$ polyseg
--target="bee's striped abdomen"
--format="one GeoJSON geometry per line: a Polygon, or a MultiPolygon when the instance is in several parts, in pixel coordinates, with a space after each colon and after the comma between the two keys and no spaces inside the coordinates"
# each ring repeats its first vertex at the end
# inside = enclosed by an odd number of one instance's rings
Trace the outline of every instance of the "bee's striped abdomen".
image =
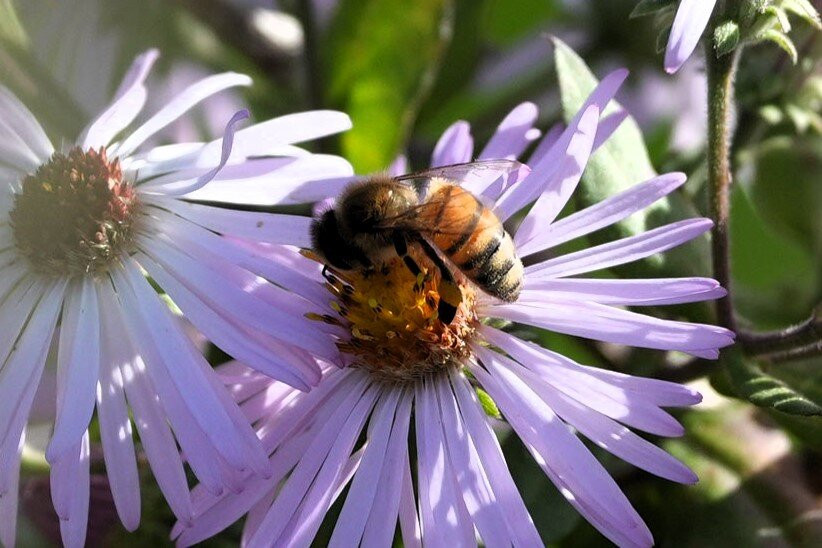
{"type": "Polygon", "coordinates": [[[514,301],[518,297],[523,277],[523,266],[518,257],[512,240],[495,214],[471,193],[455,185],[444,184],[433,189],[429,201],[432,205],[429,218],[433,243],[469,278],[489,294],[507,301],[514,301]]]}

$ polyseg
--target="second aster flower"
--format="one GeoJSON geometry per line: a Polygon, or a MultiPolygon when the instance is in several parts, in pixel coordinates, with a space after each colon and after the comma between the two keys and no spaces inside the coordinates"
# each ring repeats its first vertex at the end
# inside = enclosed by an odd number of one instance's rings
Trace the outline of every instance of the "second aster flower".
{"type": "MultiPolygon", "coordinates": [[[[309,546],[335,500],[349,487],[331,539],[331,546],[391,546],[398,523],[406,546],[477,545],[477,534],[486,546],[536,546],[542,543],[508,470],[497,439],[474,390],[478,384],[493,398],[502,414],[567,500],[604,535],[621,546],[650,546],[653,536],[613,479],[582,442],[582,436],[636,466],[673,481],[692,483],[697,479],[687,467],[630,429],[662,436],[681,436],[683,427],[662,408],[693,405],[701,400],[697,392],[673,383],[634,377],[588,366],[499,329],[500,320],[612,343],[683,352],[713,360],[734,334],[714,326],[652,318],[623,307],[670,305],[719,298],[726,293],[714,280],[703,278],[626,280],[576,276],[632,262],[680,245],[706,232],[712,224],[706,219],[684,220],[617,241],[546,259],[536,259],[537,254],[625,219],[683,185],[685,176],[676,172],[655,177],[591,207],[555,220],[573,193],[591,152],[612,133],[620,118],[599,116],[625,77],[623,70],[606,77],[563,133],[549,133],[531,156],[532,171],[523,170],[499,179],[465,182],[464,187],[488,204],[502,221],[532,204],[512,238],[518,254],[526,260],[524,283],[517,302],[506,303],[486,295],[466,278],[456,275],[461,298],[454,320],[445,325],[437,315],[445,285],[434,263],[416,249],[409,252],[423,271],[416,276],[399,257],[390,257],[371,271],[322,269],[290,246],[258,245],[254,249],[301,273],[305,282],[280,304],[311,301],[316,328],[333,334],[341,354],[331,362],[317,356],[324,378],[314,391],[304,394],[267,379],[236,362],[220,370],[268,452],[274,475],[264,481],[247,472],[237,491],[214,494],[201,486],[194,489],[194,523],[179,522],[173,533],[182,546],[207,539],[246,514],[244,546],[309,546]]],[[[516,158],[536,137],[536,107],[525,103],[512,111],[478,158],[516,158]]],[[[433,166],[471,161],[474,147],[468,123],[458,122],[443,135],[434,151],[433,166]]],[[[339,187],[328,186],[329,199],[335,197],[339,187]]]]}

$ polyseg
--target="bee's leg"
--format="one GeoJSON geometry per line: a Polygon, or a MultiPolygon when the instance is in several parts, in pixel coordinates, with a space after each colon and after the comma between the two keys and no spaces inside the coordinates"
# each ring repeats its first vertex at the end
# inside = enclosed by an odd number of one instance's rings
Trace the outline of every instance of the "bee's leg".
{"type": "Polygon", "coordinates": [[[394,232],[392,235],[392,240],[396,253],[403,261],[405,265],[409,270],[418,280],[420,279],[421,269],[415,260],[408,253],[408,248],[405,236],[399,232],[394,232]]]}
{"type": "Polygon", "coordinates": [[[452,272],[429,242],[420,236],[416,241],[431,261],[439,270],[441,274],[441,280],[439,289],[440,299],[438,306],[438,315],[440,320],[446,325],[452,322],[459,306],[462,301],[462,294],[453,276],[452,272]]]}

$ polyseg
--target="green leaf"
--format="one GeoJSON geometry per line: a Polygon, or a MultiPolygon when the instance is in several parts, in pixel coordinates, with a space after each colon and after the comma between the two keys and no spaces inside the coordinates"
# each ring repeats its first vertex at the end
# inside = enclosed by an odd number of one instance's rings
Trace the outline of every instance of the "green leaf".
{"type": "MultiPolygon", "coordinates": [[[[769,139],[739,158],[747,168],[739,177],[741,187],[750,199],[755,210],[771,229],[805,248],[810,255],[822,254],[822,220],[818,214],[822,207],[822,187],[819,183],[819,174],[822,169],[822,139],[817,134],[801,137],[780,136],[769,139]]],[[[792,112],[801,107],[797,107],[787,112],[794,122],[798,122],[792,112]]]]}
{"type": "Polygon", "coordinates": [[[737,350],[726,351],[724,358],[732,384],[739,395],[759,407],[771,408],[786,414],[805,416],[822,416],[822,407],[804,395],[795,390],[784,382],[764,372],[753,360],[746,358],[737,350]]]}
{"type": "MultiPolygon", "coordinates": [[[[655,176],[640,129],[632,117],[628,117],[607,141],[590,159],[577,192],[577,196],[582,207],[591,205],[655,176]]],[[[695,208],[682,193],[674,193],[608,229],[595,234],[591,237],[596,243],[609,241],[617,237],[628,237],[661,225],[698,215],[695,208]]],[[[559,40],[555,40],[555,59],[564,116],[567,122],[574,116],[598,82],[582,59],[568,46],[559,40]]],[[[623,269],[623,272],[637,274],[641,272],[657,275],[703,275],[709,272],[707,239],[703,237],[689,244],[667,253],[665,257],[655,256],[623,269]]],[[[606,116],[622,108],[613,100],[602,115],[606,116]]]]}
{"type": "Polygon", "coordinates": [[[18,17],[12,0],[0,0],[0,42],[5,42],[21,48],[27,47],[29,42],[27,34],[18,17]]]}
{"type": "Polygon", "coordinates": [[[771,5],[773,6],[769,6],[765,9],[765,13],[770,15],[776,19],[782,32],[787,33],[791,31],[791,25],[787,14],[785,10],[775,5],[771,5]]]}
{"type": "Polygon", "coordinates": [[[714,34],[714,47],[718,58],[729,53],[735,49],[739,43],[740,39],[740,32],[738,24],[733,21],[727,21],[715,27],[714,34]]]}
{"type": "Polygon", "coordinates": [[[769,28],[763,30],[755,36],[755,40],[764,41],[770,41],[778,46],[789,55],[793,64],[796,64],[798,59],[798,53],[792,40],[784,33],[774,28],[769,28]]]}
{"type": "MultiPolygon", "coordinates": [[[[730,236],[734,307],[738,314],[761,329],[771,329],[798,322],[806,318],[810,309],[816,302],[819,276],[811,253],[796,242],[775,231],[776,225],[763,223],[763,219],[754,210],[747,193],[743,190],[744,180],[741,185],[736,185],[731,194],[730,236]]],[[[788,198],[801,196],[792,185],[793,181],[786,181],[783,173],[770,184],[761,188],[763,204],[772,199],[772,210],[775,219],[783,212],[796,218],[787,217],[784,222],[797,222],[812,203],[809,199],[800,207],[799,203],[792,204],[788,198]]]]}
{"type": "Polygon", "coordinates": [[[782,110],[778,106],[771,104],[761,106],[758,112],[764,121],[770,125],[776,125],[780,123],[784,120],[784,115],[782,110]]]}
{"type": "Polygon", "coordinates": [[[343,152],[358,172],[365,173],[385,169],[403,146],[422,99],[433,81],[444,47],[450,38],[453,0],[420,0],[412,3],[402,0],[343,0],[339,6],[323,51],[323,61],[327,72],[328,98],[332,104],[349,113],[355,126],[342,137],[343,152]]]}
{"type": "Polygon", "coordinates": [[[498,420],[502,418],[501,414],[497,405],[491,396],[484,390],[482,388],[476,387],[475,389],[480,403],[486,415],[490,417],[498,420]]]}
{"type": "Polygon", "coordinates": [[[491,41],[502,45],[511,44],[524,37],[531,34],[537,29],[544,28],[547,21],[556,17],[561,13],[562,3],[555,0],[492,0],[487,18],[486,33],[491,41]]]}
{"type": "Polygon", "coordinates": [[[676,0],[640,0],[632,11],[629,17],[632,18],[636,18],[655,14],[663,10],[675,8],[676,0]]]}
{"type": "Polygon", "coordinates": [[[809,0],[782,0],[782,8],[787,11],[793,13],[818,29],[822,28],[822,24],[818,12],[809,0]]]}

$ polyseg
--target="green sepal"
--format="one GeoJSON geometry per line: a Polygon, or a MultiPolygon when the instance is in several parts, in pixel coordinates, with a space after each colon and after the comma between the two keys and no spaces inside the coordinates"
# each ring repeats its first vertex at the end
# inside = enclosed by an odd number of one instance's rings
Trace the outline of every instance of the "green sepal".
{"type": "Polygon", "coordinates": [[[733,51],[739,45],[740,39],[740,32],[739,25],[734,21],[729,20],[722,23],[714,29],[714,49],[718,58],[733,51]]]}

